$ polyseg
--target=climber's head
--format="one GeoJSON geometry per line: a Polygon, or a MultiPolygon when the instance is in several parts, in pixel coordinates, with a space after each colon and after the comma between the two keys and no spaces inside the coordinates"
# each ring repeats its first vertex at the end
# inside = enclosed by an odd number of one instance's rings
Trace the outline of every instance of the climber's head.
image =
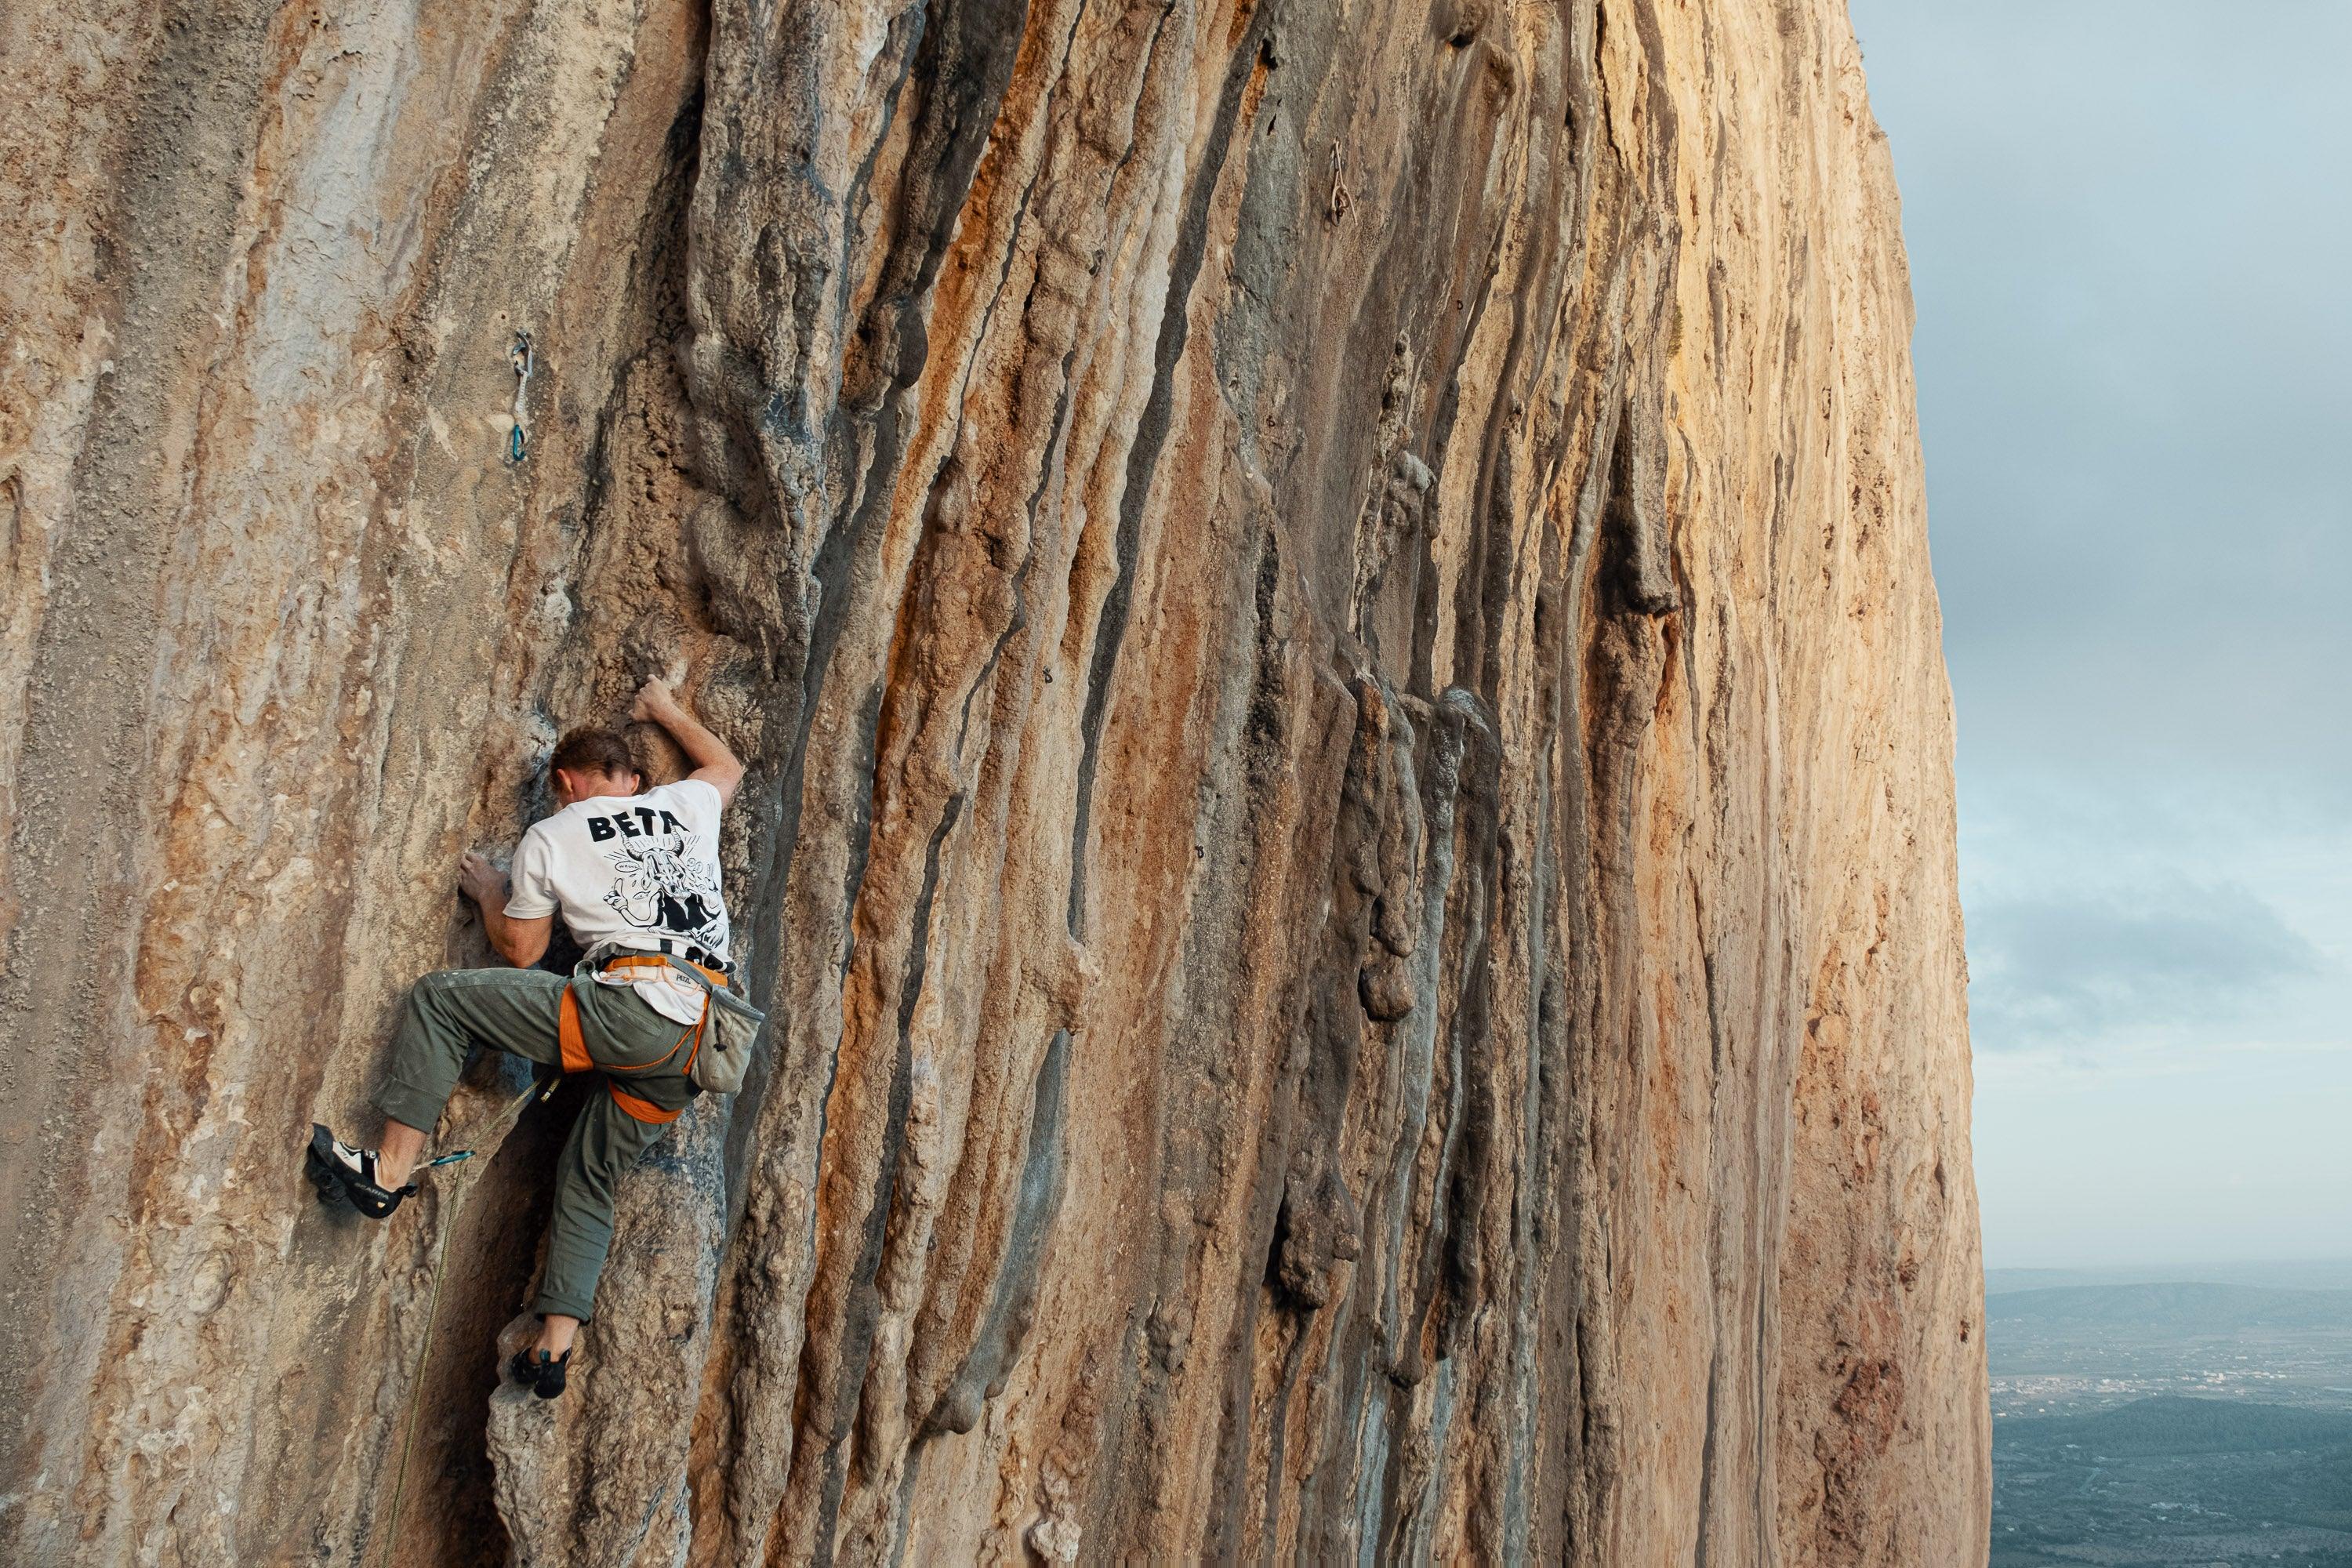
{"type": "Polygon", "coordinates": [[[583,799],[636,795],[642,789],[642,772],[625,739],[615,731],[595,726],[582,726],[565,733],[557,743],[549,762],[551,786],[559,809],[583,799]]]}

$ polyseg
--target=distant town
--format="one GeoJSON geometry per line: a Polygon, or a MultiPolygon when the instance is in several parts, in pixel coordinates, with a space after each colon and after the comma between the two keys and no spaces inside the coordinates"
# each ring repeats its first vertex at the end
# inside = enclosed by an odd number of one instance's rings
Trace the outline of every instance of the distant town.
{"type": "Polygon", "coordinates": [[[2127,1272],[1988,1271],[1988,1333],[1994,1433],[1993,1568],[2093,1563],[2102,1568],[2201,1568],[2276,1563],[2291,1568],[2352,1568],[2352,1263],[2127,1272]]]}

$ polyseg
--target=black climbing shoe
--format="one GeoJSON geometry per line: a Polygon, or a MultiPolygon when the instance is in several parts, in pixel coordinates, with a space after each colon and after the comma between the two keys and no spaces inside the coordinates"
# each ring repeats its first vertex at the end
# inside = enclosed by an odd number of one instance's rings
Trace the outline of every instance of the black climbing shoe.
{"type": "Polygon", "coordinates": [[[554,1399],[565,1391],[567,1367],[572,1352],[569,1348],[561,1357],[550,1358],[542,1349],[528,1348],[514,1355],[509,1366],[516,1380],[529,1388],[541,1400],[554,1399]]]}
{"type": "Polygon", "coordinates": [[[315,1123],[306,1159],[306,1168],[324,1204],[346,1203],[362,1215],[379,1220],[391,1216],[403,1199],[417,1192],[413,1183],[392,1190],[379,1184],[376,1152],[340,1142],[326,1126],[315,1123]]]}

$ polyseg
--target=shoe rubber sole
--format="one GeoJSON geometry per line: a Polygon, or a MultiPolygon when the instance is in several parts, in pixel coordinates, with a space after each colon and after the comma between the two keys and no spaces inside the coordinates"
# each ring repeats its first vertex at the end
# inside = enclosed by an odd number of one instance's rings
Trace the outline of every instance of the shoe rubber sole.
{"type": "Polygon", "coordinates": [[[351,1173],[334,1156],[332,1131],[323,1124],[314,1124],[305,1158],[306,1173],[318,1191],[321,1203],[331,1206],[346,1206],[366,1217],[380,1220],[391,1216],[404,1198],[415,1191],[412,1184],[395,1191],[386,1190],[351,1173]]]}

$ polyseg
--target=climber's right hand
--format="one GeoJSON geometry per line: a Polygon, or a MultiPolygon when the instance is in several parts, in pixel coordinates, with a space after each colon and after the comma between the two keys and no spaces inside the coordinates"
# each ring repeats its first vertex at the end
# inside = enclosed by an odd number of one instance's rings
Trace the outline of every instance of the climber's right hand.
{"type": "Polygon", "coordinates": [[[635,695],[631,710],[631,719],[642,722],[666,723],[668,716],[678,710],[677,700],[667,683],[658,678],[646,681],[635,695]]]}
{"type": "Polygon", "coordinates": [[[485,910],[501,907],[505,901],[507,889],[507,875],[478,852],[468,851],[460,858],[459,882],[461,890],[485,910]]]}

